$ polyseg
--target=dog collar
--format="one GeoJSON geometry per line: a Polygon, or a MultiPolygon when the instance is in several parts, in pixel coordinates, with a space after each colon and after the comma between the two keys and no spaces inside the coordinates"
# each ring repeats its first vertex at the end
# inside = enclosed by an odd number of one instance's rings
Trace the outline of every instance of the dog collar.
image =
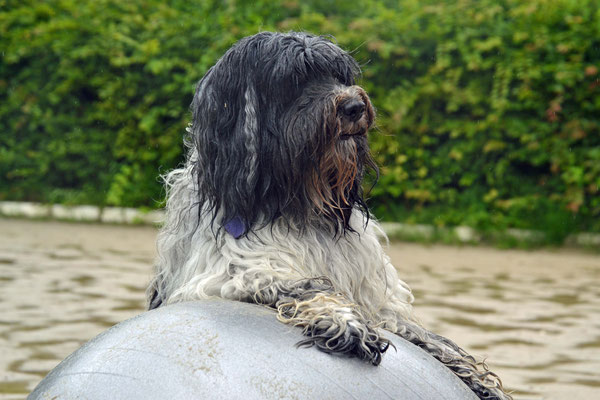
{"type": "Polygon", "coordinates": [[[244,223],[242,219],[241,218],[237,216],[230,220],[226,223],[224,225],[225,230],[230,234],[236,239],[240,237],[246,232],[246,228],[244,223]]]}

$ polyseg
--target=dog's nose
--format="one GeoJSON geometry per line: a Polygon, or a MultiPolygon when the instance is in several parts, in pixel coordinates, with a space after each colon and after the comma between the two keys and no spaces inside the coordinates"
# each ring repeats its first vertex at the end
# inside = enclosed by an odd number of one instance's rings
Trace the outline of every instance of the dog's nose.
{"type": "Polygon", "coordinates": [[[361,118],[365,110],[365,103],[360,100],[351,100],[342,106],[342,111],[345,116],[354,122],[361,118]]]}

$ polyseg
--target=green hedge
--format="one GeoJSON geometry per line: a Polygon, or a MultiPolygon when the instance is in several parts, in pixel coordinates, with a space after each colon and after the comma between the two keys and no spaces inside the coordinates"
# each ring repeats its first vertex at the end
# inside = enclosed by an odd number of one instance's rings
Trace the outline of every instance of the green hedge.
{"type": "Polygon", "coordinates": [[[382,168],[381,180],[371,193],[371,204],[380,218],[442,225],[466,224],[483,230],[510,227],[543,229],[559,239],[576,230],[600,231],[600,11],[596,0],[460,0],[452,1],[412,0],[324,1],[218,1],[100,0],[0,1],[0,199],[156,207],[163,196],[156,176],[181,162],[181,137],[189,118],[188,108],[196,81],[235,40],[262,30],[303,30],[334,35],[341,46],[350,50],[364,67],[363,82],[379,112],[378,129],[372,136],[372,147],[382,168]]]}

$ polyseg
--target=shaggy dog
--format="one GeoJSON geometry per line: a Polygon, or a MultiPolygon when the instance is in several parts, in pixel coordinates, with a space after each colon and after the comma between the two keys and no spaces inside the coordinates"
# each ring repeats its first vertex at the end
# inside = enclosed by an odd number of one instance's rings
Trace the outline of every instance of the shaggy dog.
{"type": "Polygon", "coordinates": [[[216,297],[265,305],[277,310],[280,321],[302,328],[306,338],[299,345],[314,346],[325,352],[349,354],[377,365],[390,344],[379,332],[379,328],[395,333],[428,352],[454,372],[481,398],[508,399],[497,377],[451,341],[427,331],[416,322],[411,305],[413,296],[382,249],[378,236],[385,236],[378,225],[370,216],[361,191],[361,183],[366,172],[378,170],[369,153],[367,131],[374,124],[375,112],[365,91],[354,84],[360,68],[353,58],[326,38],[300,33],[262,33],[240,40],[209,70],[197,86],[192,105],[193,118],[185,143],[188,149],[186,165],[165,175],[167,193],[166,222],[159,235],[157,273],[148,290],[150,309],[170,303],[216,297]]]}

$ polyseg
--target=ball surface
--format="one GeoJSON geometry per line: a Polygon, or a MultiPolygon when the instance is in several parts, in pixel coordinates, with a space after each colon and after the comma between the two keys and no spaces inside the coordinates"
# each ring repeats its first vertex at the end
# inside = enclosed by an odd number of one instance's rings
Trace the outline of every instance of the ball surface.
{"type": "Polygon", "coordinates": [[[278,322],[273,311],[262,306],[223,300],[212,300],[174,304],[144,313],[115,326],[90,341],[58,365],[30,394],[29,399],[78,398],[105,400],[133,399],[370,399],[428,400],[433,399],[475,399],[474,394],[453,374],[424,351],[392,334],[386,335],[396,347],[387,351],[381,364],[376,367],[356,359],[322,353],[314,348],[298,348],[294,345],[303,339],[301,330],[278,322]]]}

